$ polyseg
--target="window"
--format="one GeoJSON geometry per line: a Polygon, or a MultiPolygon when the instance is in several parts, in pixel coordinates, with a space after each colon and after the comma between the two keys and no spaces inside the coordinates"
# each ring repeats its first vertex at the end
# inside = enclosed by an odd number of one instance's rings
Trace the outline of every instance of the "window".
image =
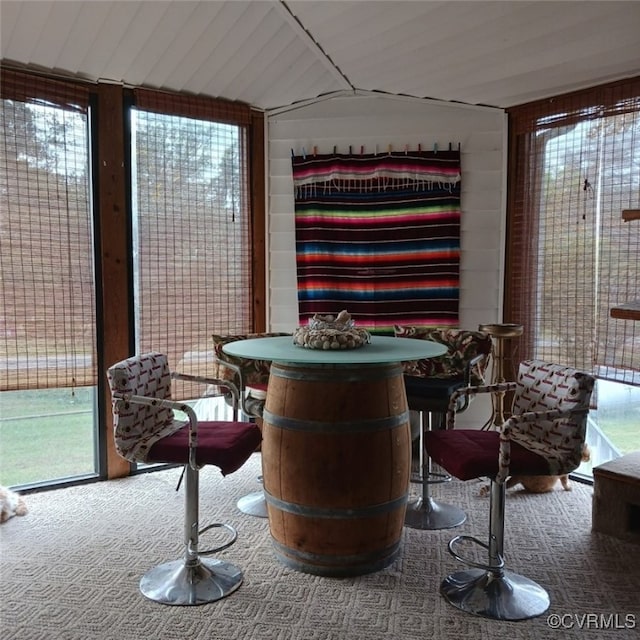
{"type": "MultiPolygon", "coordinates": [[[[86,479],[116,477],[130,473],[130,465],[116,454],[111,433],[111,399],[105,375],[106,368],[136,350],[163,349],[182,372],[208,374],[212,333],[264,331],[264,116],[243,104],[118,86],[58,80],[3,66],[0,90],[0,373],[0,483],[21,489],[86,479]]],[[[190,395],[190,389],[180,388],[175,395],[190,395]]]]}
{"type": "Polygon", "coordinates": [[[76,85],[23,76],[3,70],[0,112],[0,204],[2,212],[0,222],[0,391],[3,408],[0,426],[2,484],[26,484],[96,472],[95,461],[96,312],[94,278],[94,243],[89,146],[90,94],[76,85]],[[53,451],[71,450],[68,455],[52,456],[53,451]]]}
{"type": "MultiPolygon", "coordinates": [[[[171,367],[194,375],[208,375],[213,357],[212,333],[246,333],[253,327],[251,240],[251,215],[247,176],[247,126],[226,121],[225,114],[210,114],[194,99],[169,100],[167,95],[142,90],[136,93],[136,105],[131,111],[133,210],[133,236],[136,348],[138,352],[158,350],[168,354],[171,367]]],[[[203,392],[198,389],[185,389],[182,393],[203,392]]]]}
{"type": "MultiPolygon", "coordinates": [[[[598,385],[599,411],[591,414],[592,421],[606,415],[610,397],[628,397],[628,403],[640,410],[640,322],[610,318],[610,308],[640,297],[640,228],[637,222],[623,222],[622,210],[639,208],[640,194],[640,77],[510,109],[510,168],[507,269],[505,319],[525,325],[520,347],[520,357],[537,357],[586,370],[609,383],[598,385]],[[635,389],[629,395],[618,388],[635,389]]],[[[633,441],[629,446],[640,447],[640,436],[636,427],[633,441]]]]}

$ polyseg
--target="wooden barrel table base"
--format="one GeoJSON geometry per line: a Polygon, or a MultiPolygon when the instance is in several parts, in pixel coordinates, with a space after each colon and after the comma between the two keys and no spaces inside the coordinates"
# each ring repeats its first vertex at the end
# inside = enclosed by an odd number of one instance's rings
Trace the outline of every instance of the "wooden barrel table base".
{"type": "Polygon", "coordinates": [[[401,365],[397,364],[334,365],[282,364],[273,362],[271,369],[268,397],[264,412],[262,455],[264,486],[274,551],[278,560],[290,567],[308,573],[331,576],[352,576],[378,571],[398,558],[408,496],[411,459],[409,417],[401,365]]]}

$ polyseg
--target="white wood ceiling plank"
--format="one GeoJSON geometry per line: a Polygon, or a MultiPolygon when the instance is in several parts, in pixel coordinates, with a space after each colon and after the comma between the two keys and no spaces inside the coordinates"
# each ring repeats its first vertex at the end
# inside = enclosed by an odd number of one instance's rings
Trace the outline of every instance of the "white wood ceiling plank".
{"type": "Polygon", "coordinates": [[[268,3],[257,3],[246,8],[226,34],[216,45],[206,63],[187,80],[191,86],[196,86],[196,80],[201,80],[199,93],[207,86],[209,78],[215,78],[216,85],[220,88],[220,92],[235,100],[237,96],[230,88],[234,78],[242,73],[255,74],[251,67],[251,63],[264,40],[273,38],[279,23],[274,23],[275,14],[268,3]],[[246,45],[251,42],[251,46],[246,45]]]}
{"type": "Polygon", "coordinates": [[[568,1],[396,0],[286,1],[295,17],[277,0],[0,0],[0,52],[4,61],[92,79],[104,78],[133,85],[188,91],[246,101],[259,108],[283,107],[351,86],[360,89],[504,107],[640,73],[640,2],[611,0],[568,1]]]}
{"type": "Polygon", "coordinates": [[[283,23],[279,14],[271,10],[260,24],[260,28],[253,36],[251,49],[245,47],[246,54],[244,60],[236,62],[233,77],[229,79],[227,86],[230,94],[235,95],[240,99],[247,100],[241,96],[253,93],[252,88],[257,83],[264,83],[264,88],[268,87],[270,77],[278,67],[277,62],[280,55],[295,39],[295,35],[291,31],[288,26],[283,23]]]}
{"type": "MultiPolygon", "coordinates": [[[[585,70],[595,71],[613,50],[618,59],[622,54],[625,46],[635,50],[640,67],[640,58],[637,54],[638,33],[632,24],[626,21],[620,21],[618,15],[601,16],[602,30],[585,38],[585,33],[580,23],[559,31],[554,30],[534,38],[524,39],[514,45],[479,56],[462,67],[453,67],[450,73],[437,72],[429,75],[429,81],[436,84],[441,92],[450,93],[457,87],[465,87],[484,92],[478,80],[482,79],[482,85],[497,87],[499,82],[512,84],[520,82],[520,86],[527,88],[522,81],[522,76],[538,72],[536,83],[540,82],[546,73],[553,73],[555,69],[564,69],[567,75],[585,70]]],[[[404,79],[399,77],[398,82],[404,85],[404,79]]],[[[419,88],[417,82],[412,89],[419,88]]]]}
{"type": "Polygon", "coordinates": [[[287,25],[282,25],[280,37],[270,42],[268,49],[260,59],[259,64],[246,79],[239,75],[239,79],[247,80],[245,89],[238,92],[238,99],[255,105],[259,105],[263,108],[270,108],[265,105],[281,104],[282,94],[278,91],[274,91],[274,82],[282,73],[286,73],[286,61],[290,55],[293,60],[293,50],[300,46],[295,37],[291,32],[287,25]]]}
{"type": "Polygon", "coordinates": [[[640,75],[640,61],[637,55],[637,48],[626,46],[616,53],[616,65],[603,64],[601,55],[583,56],[580,60],[566,61],[553,67],[544,69],[536,69],[507,78],[466,87],[464,91],[451,89],[452,99],[463,99],[473,94],[486,102],[490,96],[497,96],[505,106],[512,106],[592,86],[616,79],[640,75]],[[546,86],[547,95],[541,95],[540,86],[546,86]],[[620,70],[626,67],[626,71],[620,70]]]}
{"type": "MultiPolygon", "coordinates": [[[[154,1],[155,2],[143,2],[138,5],[138,10],[126,26],[125,30],[120,39],[120,44],[114,51],[106,64],[113,75],[119,78],[128,78],[132,67],[136,68],[139,59],[145,49],[150,53],[146,54],[160,56],[164,46],[163,42],[158,36],[157,30],[165,15],[175,3],[154,1]]],[[[179,3],[186,8],[192,3],[179,3]]]]}
{"type": "MultiPolygon", "coordinates": [[[[238,94],[237,98],[265,108],[273,108],[300,99],[299,96],[308,97],[314,97],[317,93],[306,95],[301,87],[297,87],[292,77],[296,78],[318,63],[317,58],[305,48],[299,39],[293,38],[287,42],[284,36],[291,33],[288,29],[283,35],[283,46],[275,61],[260,75],[252,75],[253,81],[249,89],[242,94],[238,94]],[[295,89],[291,88],[293,83],[295,89]]],[[[326,87],[327,79],[322,79],[322,72],[331,75],[324,67],[313,77],[319,80],[321,87],[326,87]]]]}
{"type": "MultiPolygon", "coordinates": [[[[110,10],[109,3],[103,2],[94,2],[90,3],[76,3],[78,11],[74,17],[73,23],[64,45],[57,59],[56,66],[71,73],[87,75],[78,63],[88,55],[103,28],[104,22],[110,10]]],[[[92,73],[90,79],[98,79],[92,73]]]]}
{"type": "Polygon", "coordinates": [[[0,3],[0,57],[6,58],[5,51],[11,49],[12,39],[17,36],[17,32],[21,7],[16,2],[6,3],[0,3]]]}
{"type": "Polygon", "coordinates": [[[53,9],[49,14],[46,27],[41,33],[33,52],[33,58],[54,68],[59,68],[58,61],[62,54],[65,48],[69,46],[69,37],[77,15],[81,7],[80,3],[60,2],[55,4],[53,9]]]}
{"type": "Polygon", "coordinates": [[[113,74],[111,69],[104,63],[112,58],[111,57],[120,45],[121,36],[126,30],[127,26],[134,17],[141,2],[133,1],[125,2],[107,2],[109,9],[102,22],[101,27],[91,47],[84,57],[77,62],[77,71],[86,72],[89,77],[102,78],[117,82],[126,81],[126,78],[119,77],[113,74]]]}
{"type": "Polygon", "coordinates": [[[295,68],[291,71],[289,84],[284,86],[282,90],[283,95],[278,103],[273,105],[275,107],[284,106],[302,100],[314,98],[327,93],[344,90],[344,85],[336,79],[335,75],[328,71],[324,65],[319,61],[315,61],[311,66],[304,69],[300,68],[300,74],[296,77],[295,68]],[[286,96],[288,100],[281,100],[286,96]]]}
{"type": "Polygon", "coordinates": [[[435,23],[438,19],[438,10],[443,2],[413,2],[381,1],[367,3],[365,12],[360,2],[299,2],[293,3],[299,10],[302,21],[319,40],[325,49],[335,55],[343,55],[347,59],[362,47],[370,48],[375,51],[380,44],[381,37],[388,32],[396,34],[393,43],[397,44],[413,36],[420,37],[425,24],[435,23]],[[309,5],[316,7],[321,4],[323,10],[309,11],[309,5]]]}
{"type": "MultiPolygon", "coordinates": [[[[621,20],[619,15],[613,14],[602,15],[597,18],[602,27],[596,34],[588,31],[584,28],[595,15],[583,15],[580,20],[569,26],[562,27],[550,22],[546,28],[535,29],[531,32],[524,29],[519,32],[517,39],[506,42],[498,46],[489,47],[473,44],[474,57],[461,62],[449,61],[446,68],[434,69],[428,73],[429,81],[446,88],[453,84],[464,86],[476,84],[479,77],[488,82],[495,79],[513,76],[526,72],[534,68],[548,68],[574,59],[579,65],[586,51],[603,54],[625,42],[639,44],[638,30],[628,20],[621,20]],[[535,36],[528,35],[535,32],[535,36]]],[[[402,85],[411,85],[411,79],[404,73],[397,76],[395,81],[402,85]]]]}
{"type": "Polygon", "coordinates": [[[162,58],[169,55],[169,51],[173,45],[176,35],[184,26],[197,7],[194,2],[171,2],[159,18],[154,28],[135,57],[128,60],[128,67],[123,73],[131,85],[139,85],[160,86],[156,79],[152,78],[154,69],[162,58]]]}
{"type": "Polygon", "coordinates": [[[291,14],[286,5],[284,3],[275,5],[280,12],[284,20],[288,23],[304,45],[308,48],[325,67],[334,76],[344,89],[351,89],[353,88],[344,74],[327,55],[319,43],[313,37],[303,24],[301,24],[297,18],[291,14]]]}
{"type": "MultiPolygon", "coordinates": [[[[582,40],[584,51],[590,51],[594,39],[607,38],[610,22],[621,21],[634,26],[636,37],[639,32],[640,17],[637,13],[640,5],[595,2],[582,3],[577,14],[575,2],[530,2],[526,3],[501,3],[509,8],[499,15],[489,15],[461,21],[465,30],[454,29],[447,24],[441,24],[443,36],[455,39],[455,46],[449,46],[443,55],[439,53],[447,43],[442,37],[419,39],[409,37],[404,52],[401,47],[397,49],[402,55],[396,55],[392,47],[388,52],[382,45],[380,56],[384,61],[380,70],[373,64],[348,64],[353,79],[359,86],[371,88],[374,82],[392,82],[388,89],[412,92],[422,78],[428,79],[429,86],[439,86],[443,78],[465,85],[460,74],[477,75],[481,77],[495,65],[501,67],[519,60],[526,60],[536,65],[537,56],[547,53],[554,55],[558,46],[568,41],[582,40]],[[534,51],[526,51],[523,45],[532,38],[543,36],[553,34],[546,43],[540,42],[534,51]],[[416,48],[410,56],[408,48],[412,42],[416,48]],[[421,65],[416,65],[412,60],[419,60],[421,65]],[[480,69],[480,60],[486,66],[480,69]]],[[[368,60],[375,64],[378,58],[370,55],[368,60]]],[[[392,42],[398,34],[392,34],[392,42]]]]}
{"type": "MultiPolygon", "coordinates": [[[[371,39],[375,37],[378,30],[378,25],[394,19],[394,14],[390,14],[388,2],[380,2],[368,3],[365,11],[360,7],[354,7],[354,3],[350,2],[294,2],[288,4],[296,16],[326,51],[339,52],[345,49],[357,48],[362,45],[371,46],[371,39]]],[[[395,18],[402,14],[395,12],[395,18]]]]}
{"type": "MultiPolygon", "coordinates": [[[[189,39],[190,47],[177,62],[170,74],[166,76],[166,84],[179,90],[184,89],[198,94],[202,86],[206,86],[218,65],[222,65],[228,62],[228,54],[219,48],[220,43],[234,27],[244,12],[246,3],[242,2],[224,2],[214,16],[209,16],[204,29],[199,26],[194,28],[189,39]]],[[[206,2],[200,4],[199,8],[206,8],[206,2]]]]}
{"type": "Polygon", "coordinates": [[[40,59],[34,54],[40,40],[48,24],[49,16],[53,9],[54,1],[40,1],[25,3],[13,2],[9,8],[4,2],[0,4],[3,20],[5,11],[14,10],[13,30],[5,42],[3,30],[2,57],[22,63],[49,66],[51,61],[45,54],[45,59],[40,59]]]}
{"type": "MultiPolygon", "coordinates": [[[[175,72],[179,65],[183,64],[193,47],[194,41],[209,30],[224,6],[224,2],[186,2],[184,3],[174,3],[172,7],[172,13],[167,15],[168,19],[173,18],[172,22],[163,24],[162,38],[159,37],[153,48],[154,58],[151,68],[147,73],[145,84],[156,87],[165,87],[171,89],[176,89],[169,79],[175,72]]],[[[146,60],[145,69],[151,60],[146,60]]],[[[140,69],[140,78],[144,77],[140,69]]]]}
{"type": "MultiPolygon", "coordinates": [[[[422,24],[418,21],[402,29],[394,29],[382,31],[377,38],[377,52],[374,48],[365,55],[350,58],[348,62],[343,63],[349,70],[355,82],[361,83],[368,88],[375,81],[384,84],[387,80],[409,72],[424,74],[430,68],[448,68],[449,64],[457,59],[469,60],[469,40],[476,40],[487,25],[493,25],[507,9],[496,7],[492,3],[490,8],[477,7],[469,9],[469,14],[462,19],[458,8],[454,7],[437,20],[422,24]]],[[[336,61],[339,65],[343,61],[341,56],[336,55],[336,61]]]]}
{"type": "Polygon", "coordinates": [[[271,81],[269,92],[272,97],[268,109],[289,104],[287,99],[297,94],[296,101],[314,97],[327,91],[339,90],[343,88],[336,78],[314,54],[309,52],[299,39],[293,42],[278,60],[278,68],[270,72],[271,81]]]}

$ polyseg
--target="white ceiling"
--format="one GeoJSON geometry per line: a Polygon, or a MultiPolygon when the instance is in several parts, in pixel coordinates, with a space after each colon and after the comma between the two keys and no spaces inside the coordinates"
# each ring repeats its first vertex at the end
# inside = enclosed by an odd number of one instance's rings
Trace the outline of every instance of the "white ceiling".
{"type": "Polygon", "coordinates": [[[108,80],[128,85],[175,90],[243,101],[267,111],[336,91],[376,91],[504,108],[625,77],[640,75],[640,1],[595,0],[555,1],[413,0],[298,1],[260,0],[115,0],[0,0],[0,52],[4,62],[91,80],[108,80]]]}

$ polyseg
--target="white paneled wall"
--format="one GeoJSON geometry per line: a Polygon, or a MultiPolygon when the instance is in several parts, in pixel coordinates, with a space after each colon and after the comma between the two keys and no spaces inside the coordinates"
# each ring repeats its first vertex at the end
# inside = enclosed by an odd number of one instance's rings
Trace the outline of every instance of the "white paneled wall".
{"type": "MultiPolygon", "coordinates": [[[[461,146],[462,186],[460,327],[475,330],[479,323],[501,322],[503,267],[505,234],[506,160],[507,147],[506,116],[502,110],[367,93],[340,95],[268,115],[267,123],[268,153],[268,262],[267,267],[268,311],[267,324],[270,331],[292,331],[298,323],[296,287],[294,201],[291,168],[291,150],[300,155],[303,148],[309,153],[317,146],[318,153],[331,153],[336,146],[339,153],[347,153],[350,145],[356,154],[363,145],[365,153],[386,151],[391,144],[394,152],[421,144],[423,149],[433,148],[434,143],[444,150],[450,143],[461,146]]],[[[462,423],[479,410],[486,415],[487,410],[478,399],[468,412],[460,416],[462,423]]]]}

